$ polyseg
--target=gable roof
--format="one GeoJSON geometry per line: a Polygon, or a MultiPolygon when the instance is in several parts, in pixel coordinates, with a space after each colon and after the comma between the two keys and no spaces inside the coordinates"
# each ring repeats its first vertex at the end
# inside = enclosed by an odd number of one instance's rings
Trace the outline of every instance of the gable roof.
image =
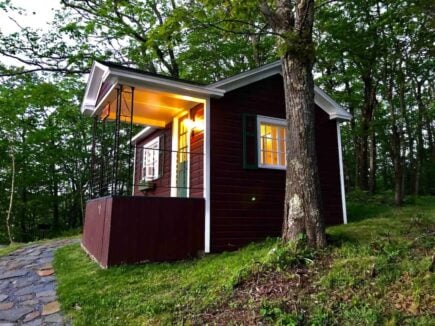
{"type": "MultiPolygon", "coordinates": [[[[188,81],[160,75],[143,71],[138,69],[126,67],[119,64],[108,62],[99,62],[95,61],[92,67],[81,108],[82,114],[91,115],[94,113],[100,99],[98,98],[104,82],[109,81],[112,89],[119,83],[123,82],[135,85],[146,87],[155,88],[166,91],[177,92],[184,95],[188,95],[201,98],[211,97],[220,98],[226,93],[278,74],[282,74],[281,62],[277,61],[233,76],[208,85],[204,85],[188,81]]],[[[330,119],[336,119],[344,121],[349,121],[352,116],[347,111],[324,92],[319,87],[315,86],[315,93],[314,100],[317,105],[330,115],[330,119]]]]}
{"type": "MultiPolygon", "coordinates": [[[[281,61],[275,61],[275,62],[250,70],[225,79],[221,80],[210,85],[212,87],[225,90],[227,92],[246,86],[253,83],[278,74],[282,74],[282,70],[281,61]]],[[[315,103],[327,113],[328,113],[331,119],[336,119],[345,121],[349,121],[352,117],[352,115],[336,102],[322,90],[319,87],[315,86],[314,93],[315,93],[314,98],[315,103]]]]}

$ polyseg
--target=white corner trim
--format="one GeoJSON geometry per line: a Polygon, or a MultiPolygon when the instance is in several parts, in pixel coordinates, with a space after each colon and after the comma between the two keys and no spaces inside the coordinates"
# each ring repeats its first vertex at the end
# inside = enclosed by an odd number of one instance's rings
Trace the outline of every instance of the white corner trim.
{"type": "Polygon", "coordinates": [[[135,186],[136,168],[137,150],[137,149],[134,143],[131,143],[130,146],[134,146],[133,148],[134,152],[133,159],[133,168],[132,179],[133,177],[132,183],[132,187],[131,192],[132,190],[132,196],[134,196],[135,192],[135,186]]]}
{"type": "Polygon", "coordinates": [[[338,151],[339,161],[340,179],[341,197],[342,201],[343,223],[346,224],[348,223],[347,217],[347,213],[346,200],[345,193],[344,172],[343,165],[342,150],[341,137],[340,122],[341,121],[337,120],[337,133],[338,151]]]}
{"type": "Polygon", "coordinates": [[[170,196],[173,197],[177,197],[176,179],[177,167],[177,162],[178,140],[178,126],[179,118],[178,116],[173,118],[172,127],[172,144],[171,161],[171,165],[170,192],[170,196]]]}
{"type": "Polygon", "coordinates": [[[204,107],[204,126],[205,124],[204,133],[204,146],[203,153],[204,151],[203,160],[204,169],[203,178],[204,178],[203,183],[205,207],[204,242],[204,252],[209,253],[211,249],[211,213],[210,209],[211,205],[210,175],[211,171],[210,161],[211,155],[211,128],[210,120],[211,114],[210,110],[211,106],[210,99],[209,97],[205,102],[204,107]]]}

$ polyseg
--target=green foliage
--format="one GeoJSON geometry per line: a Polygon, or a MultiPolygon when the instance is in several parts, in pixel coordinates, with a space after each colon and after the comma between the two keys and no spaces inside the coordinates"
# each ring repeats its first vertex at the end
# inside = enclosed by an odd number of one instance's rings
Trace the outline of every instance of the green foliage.
{"type": "MultiPolygon", "coordinates": [[[[84,193],[88,177],[87,167],[89,156],[85,146],[89,143],[89,121],[80,115],[77,108],[78,100],[81,96],[81,83],[71,80],[47,82],[36,76],[23,76],[15,78],[11,78],[0,86],[0,150],[15,156],[16,168],[14,195],[12,210],[12,229],[15,241],[28,241],[50,236],[58,235],[61,230],[80,227],[82,220],[82,208],[85,200],[84,193]],[[49,225],[42,230],[38,227],[43,224],[49,225]]],[[[11,160],[9,155],[0,155],[0,162],[0,195],[0,243],[6,242],[4,230],[6,216],[11,190],[11,160]]]]}
{"type": "Polygon", "coordinates": [[[280,308],[279,303],[269,302],[263,302],[263,303],[260,309],[260,314],[265,322],[273,323],[275,325],[285,325],[292,326],[299,325],[302,320],[299,316],[289,313],[284,312],[282,308],[280,308]]]}
{"type": "Polygon", "coordinates": [[[313,249],[308,246],[306,242],[306,239],[301,236],[301,237],[298,241],[280,242],[273,248],[269,252],[264,265],[278,270],[284,270],[290,267],[299,266],[303,266],[308,265],[313,263],[315,253],[313,249]]]}

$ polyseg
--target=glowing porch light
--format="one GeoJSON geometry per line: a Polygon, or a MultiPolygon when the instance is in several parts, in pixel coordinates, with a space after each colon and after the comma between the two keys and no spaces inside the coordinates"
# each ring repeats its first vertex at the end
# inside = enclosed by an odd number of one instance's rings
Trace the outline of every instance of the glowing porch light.
{"type": "Polygon", "coordinates": [[[202,120],[197,120],[185,119],[184,122],[185,125],[189,130],[202,131],[204,130],[204,121],[202,120]]]}

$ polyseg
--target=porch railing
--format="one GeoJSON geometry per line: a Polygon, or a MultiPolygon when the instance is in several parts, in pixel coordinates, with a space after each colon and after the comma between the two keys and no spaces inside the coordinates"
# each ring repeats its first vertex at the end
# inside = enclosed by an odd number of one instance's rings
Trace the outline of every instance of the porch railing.
{"type": "Polygon", "coordinates": [[[126,196],[131,196],[136,188],[136,194],[139,190],[145,193],[151,192],[157,188],[160,190],[168,190],[175,189],[176,197],[186,197],[187,193],[195,192],[199,192],[203,190],[202,182],[198,182],[199,178],[191,178],[192,175],[198,176],[198,171],[191,169],[191,166],[198,166],[197,161],[201,167],[204,153],[196,151],[178,151],[132,145],[130,150],[128,146],[122,147],[118,152],[118,157],[117,162],[111,151],[107,151],[97,150],[93,162],[91,169],[90,196],[92,199],[111,195],[126,196]],[[171,179],[172,173],[175,173],[175,184],[171,179]],[[198,180],[195,184],[191,184],[191,179],[198,180]],[[175,159],[175,171],[172,167],[172,163],[175,159]],[[130,151],[135,154],[129,155],[130,151]],[[116,169],[117,173],[113,173],[116,169]]]}

